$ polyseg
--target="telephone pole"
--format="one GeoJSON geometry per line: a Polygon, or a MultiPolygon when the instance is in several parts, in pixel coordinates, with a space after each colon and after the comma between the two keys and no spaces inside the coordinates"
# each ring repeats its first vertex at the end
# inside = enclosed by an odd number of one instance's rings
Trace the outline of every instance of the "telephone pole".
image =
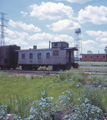
{"type": "Polygon", "coordinates": [[[5,13],[1,12],[0,11],[1,16],[0,20],[1,18],[1,25],[0,23],[1,29],[1,44],[0,42],[1,46],[4,45],[5,45],[5,40],[4,40],[6,32],[5,34],[4,26],[5,27],[7,26],[4,25],[4,21],[8,21],[4,19],[4,15],[7,15],[5,13]]]}

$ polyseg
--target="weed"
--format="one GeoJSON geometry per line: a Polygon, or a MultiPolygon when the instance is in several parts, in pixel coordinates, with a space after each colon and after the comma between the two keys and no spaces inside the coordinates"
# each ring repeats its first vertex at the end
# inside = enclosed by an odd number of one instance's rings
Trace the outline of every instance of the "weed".
{"type": "Polygon", "coordinates": [[[73,110],[71,114],[67,115],[66,114],[64,118],[69,118],[71,120],[71,119],[74,120],[97,120],[102,118],[103,116],[103,111],[98,107],[94,105],[90,104],[89,100],[86,98],[85,98],[83,102],[79,105],[75,105],[72,107],[72,111],[73,110]]]}
{"type": "MultiPolygon", "coordinates": [[[[90,104],[100,107],[102,110],[105,111],[104,107],[102,102],[102,93],[103,93],[103,90],[101,90],[101,88],[95,88],[96,87],[86,86],[80,91],[80,97],[83,98],[84,101],[84,98],[87,98],[89,100],[90,104]]],[[[82,103],[83,101],[81,101],[82,103]]],[[[81,100],[82,100],[82,99],[81,100]]]]}
{"type": "Polygon", "coordinates": [[[67,78],[65,73],[59,73],[59,77],[61,81],[63,81],[67,78]]]}
{"type": "Polygon", "coordinates": [[[63,107],[63,109],[67,109],[66,110],[72,107],[74,103],[74,97],[73,92],[70,88],[69,90],[67,90],[62,93],[64,95],[60,96],[59,95],[59,100],[63,107]]]}
{"type": "Polygon", "coordinates": [[[52,112],[56,112],[56,109],[54,107],[58,107],[55,105],[53,106],[52,103],[52,101],[53,97],[47,97],[47,94],[45,90],[43,91],[42,91],[41,95],[42,93],[42,98],[38,100],[33,101],[32,106],[30,110],[30,117],[29,115],[28,119],[35,119],[39,120],[42,119],[40,120],[46,119],[50,119],[50,113],[52,112]]]}

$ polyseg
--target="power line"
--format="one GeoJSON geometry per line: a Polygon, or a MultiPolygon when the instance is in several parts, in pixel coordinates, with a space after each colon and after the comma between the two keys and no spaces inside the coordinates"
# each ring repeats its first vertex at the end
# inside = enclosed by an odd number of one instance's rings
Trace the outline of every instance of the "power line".
{"type": "Polygon", "coordinates": [[[4,27],[7,27],[4,25],[4,21],[8,21],[4,19],[4,15],[7,15],[5,13],[1,12],[0,11],[1,15],[1,19],[0,17],[1,21],[1,26],[0,24],[1,28],[1,46],[4,45],[5,45],[5,39],[4,41],[5,36],[6,32],[5,34],[4,27]]]}

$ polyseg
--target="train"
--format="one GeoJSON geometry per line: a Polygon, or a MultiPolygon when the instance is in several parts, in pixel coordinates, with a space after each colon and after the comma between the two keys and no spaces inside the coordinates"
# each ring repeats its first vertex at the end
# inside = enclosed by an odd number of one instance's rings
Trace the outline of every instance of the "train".
{"type": "Polygon", "coordinates": [[[27,49],[20,49],[20,46],[14,45],[4,46],[0,46],[0,65],[1,69],[8,69],[12,68],[15,69],[19,66],[21,66],[22,70],[37,70],[40,66],[44,66],[49,67],[47,66],[52,66],[52,69],[55,71],[64,70],[68,70],[72,68],[70,67],[77,68],[79,67],[78,63],[75,63],[74,60],[74,51],[75,51],[79,50],[75,47],[69,47],[69,43],[63,41],[57,42],[50,42],[49,40],[49,48],[44,49],[37,49],[37,46],[33,46],[33,48],[27,49]]]}

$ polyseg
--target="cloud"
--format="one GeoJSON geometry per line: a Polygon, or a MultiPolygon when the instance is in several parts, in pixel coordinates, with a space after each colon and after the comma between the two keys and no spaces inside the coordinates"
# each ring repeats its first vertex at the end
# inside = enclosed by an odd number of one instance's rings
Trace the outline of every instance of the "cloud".
{"type": "Polygon", "coordinates": [[[87,51],[92,50],[92,52],[96,52],[96,46],[99,44],[93,40],[85,40],[87,41],[83,41],[82,44],[82,53],[87,53],[87,51]]]}
{"type": "Polygon", "coordinates": [[[69,43],[70,44],[74,43],[74,39],[72,37],[65,34],[56,35],[58,34],[55,35],[47,33],[37,33],[37,34],[30,36],[29,39],[31,41],[37,45],[37,48],[42,48],[47,47],[48,49],[49,45],[49,41],[53,42],[58,41],[64,41],[69,43]]]}
{"type": "Polygon", "coordinates": [[[6,33],[8,33],[8,34],[5,39],[6,43],[7,45],[7,43],[10,44],[15,44],[20,46],[24,46],[29,45],[27,44],[29,43],[24,41],[30,38],[29,37],[28,33],[24,32],[20,32],[14,31],[7,29],[6,28],[6,33]]]}
{"type": "Polygon", "coordinates": [[[66,1],[72,3],[76,3],[83,4],[89,1],[93,1],[91,0],[55,0],[58,1],[66,1]]]}
{"type": "Polygon", "coordinates": [[[80,25],[78,23],[71,21],[73,20],[68,20],[67,19],[63,20],[60,20],[57,22],[50,24],[52,25],[47,25],[47,27],[51,30],[55,32],[64,31],[68,31],[73,29],[80,28],[80,25]]]}
{"type": "Polygon", "coordinates": [[[17,26],[17,23],[10,19],[8,23],[10,26],[15,27],[17,26]]]}
{"type": "Polygon", "coordinates": [[[18,35],[14,32],[16,31],[12,31],[8,29],[6,29],[6,33],[8,33],[8,37],[12,38],[16,38],[17,36],[18,35]]]}
{"type": "Polygon", "coordinates": [[[21,13],[23,16],[24,18],[27,14],[27,12],[25,12],[21,11],[21,13]]]}
{"type": "Polygon", "coordinates": [[[94,24],[99,25],[107,23],[107,7],[103,6],[97,7],[99,6],[90,6],[90,5],[86,7],[85,8],[84,10],[82,9],[79,11],[77,20],[81,23],[84,24],[82,23],[90,22],[94,24]]]}
{"type": "Polygon", "coordinates": [[[72,42],[74,39],[72,37],[65,34],[57,35],[58,34],[55,35],[47,33],[37,33],[37,34],[30,36],[29,40],[32,41],[32,40],[37,41],[38,39],[38,42],[45,41],[45,42],[48,41],[64,41],[68,42],[68,41],[72,42]]]}
{"type": "Polygon", "coordinates": [[[29,44],[22,39],[15,39],[5,38],[5,42],[9,44],[9,45],[13,45],[13,44],[17,45],[21,47],[23,46],[27,46],[29,44]]]}
{"type": "Polygon", "coordinates": [[[13,27],[17,27],[18,26],[22,28],[24,30],[25,30],[33,32],[40,32],[42,30],[40,28],[36,27],[32,24],[27,25],[26,23],[20,22],[14,22],[14,21],[10,19],[9,21],[9,25],[13,27]]]}
{"type": "Polygon", "coordinates": [[[6,33],[8,33],[8,37],[13,38],[17,38],[18,37],[22,39],[24,39],[29,38],[29,37],[28,33],[24,32],[20,32],[14,31],[7,29],[6,28],[6,33]]]}
{"type": "Polygon", "coordinates": [[[59,34],[61,35],[55,34],[55,35],[48,33],[37,33],[33,35],[30,36],[28,33],[24,32],[12,31],[8,29],[5,31],[8,32],[8,36],[5,38],[6,42],[7,45],[7,43],[10,44],[16,44],[20,46],[22,47],[20,48],[28,48],[34,45],[37,45],[37,48],[46,48],[44,47],[48,48],[49,46],[49,41],[53,42],[56,41],[65,41],[69,43],[70,44],[74,43],[74,39],[70,36],[69,36],[66,34],[59,34]]]}
{"type": "Polygon", "coordinates": [[[48,3],[42,2],[40,6],[36,4],[30,6],[30,7],[32,10],[30,13],[31,16],[34,17],[38,17],[39,19],[43,19],[56,20],[61,19],[63,17],[67,17],[71,19],[72,17],[73,19],[73,13],[74,15],[72,7],[64,5],[63,3],[58,3],[46,2],[48,3]]]}
{"type": "Polygon", "coordinates": [[[104,31],[86,31],[86,33],[90,36],[95,38],[97,40],[95,41],[103,42],[107,42],[107,32],[106,31],[102,32],[104,31]]]}

